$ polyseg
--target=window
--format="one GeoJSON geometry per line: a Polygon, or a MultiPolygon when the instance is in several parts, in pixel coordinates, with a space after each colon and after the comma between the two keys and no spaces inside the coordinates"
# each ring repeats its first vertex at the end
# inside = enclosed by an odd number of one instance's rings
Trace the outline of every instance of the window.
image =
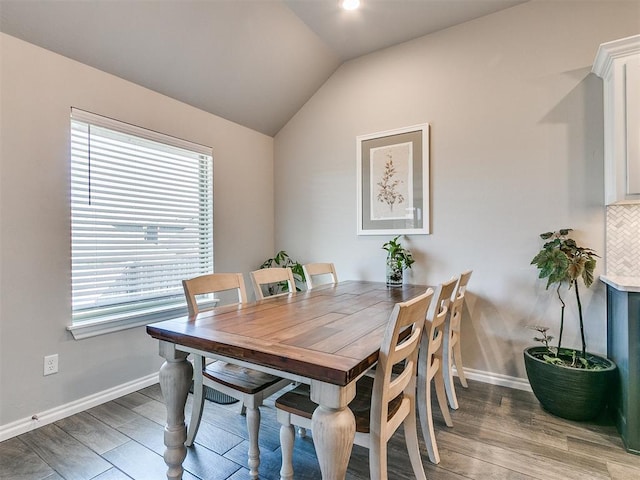
{"type": "Polygon", "coordinates": [[[187,313],[181,280],[213,271],[213,170],[211,149],[73,108],[71,115],[71,239],[72,261],[72,326],[68,329],[78,338],[151,322],[187,313]]]}

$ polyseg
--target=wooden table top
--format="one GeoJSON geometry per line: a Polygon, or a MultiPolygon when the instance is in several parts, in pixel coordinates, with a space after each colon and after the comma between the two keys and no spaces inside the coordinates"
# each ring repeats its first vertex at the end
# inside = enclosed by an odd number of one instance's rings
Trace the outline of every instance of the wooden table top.
{"type": "Polygon", "coordinates": [[[427,287],[408,285],[398,288],[387,288],[384,283],[355,281],[346,281],[334,286],[322,287],[293,295],[264,300],[239,306],[221,307],[213,311],[200,313],[195,319],[183,317],[147,325],[147,333],[154,338],[195,349],[245,361],[312,379],[343,386],[351,382],[376,362],[381,341],[391,312],[395,303],[408,300],[424,292],[427,287]]]}

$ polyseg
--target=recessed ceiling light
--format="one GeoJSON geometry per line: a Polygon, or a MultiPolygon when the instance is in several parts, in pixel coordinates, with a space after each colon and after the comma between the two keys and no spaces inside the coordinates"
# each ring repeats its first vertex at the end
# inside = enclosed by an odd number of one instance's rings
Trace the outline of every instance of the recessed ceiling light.
{"type": "Polygon", "coordinates": [[[340,4],[343,9],[348,10],[354,10],[358,8],[360,4],[360,0],[341,0],[340,4]]]}

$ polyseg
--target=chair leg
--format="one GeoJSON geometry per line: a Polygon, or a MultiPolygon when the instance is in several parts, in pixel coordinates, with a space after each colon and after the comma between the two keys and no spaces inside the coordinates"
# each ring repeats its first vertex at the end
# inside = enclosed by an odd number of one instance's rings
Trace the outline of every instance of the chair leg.
{"type": "Polygon", "coordinates": [[[293,480],[293,468],[292,464],[293,450],[295,437],[294,426],[290,424],[286,425],[282,424],[280,428],[280,438],[282,462],[280,473],[280,480],[293,480]]]}
{"type": "Polygon", "coordinates": [[[387,441],[379,435],[370,434],[369,454],[369,458],[370,480],[387,480],[387,441]]]}
{"type": "Polygon", "coordinates": [[[192,446],[196,435],[198,431],[202,416],[204,404],[204,390],[203,381],[204,357],[195,354],[194,359],[194,381],[192,409],[191,418],[188,427],[188,431],[185,445],[188,447],[192,446]]]}
{"type": "Polygon", "coordinates": [[[422,380],[419,375],[418,392],[418,401],[421,426],[430,461],[435,464],[439,463],[440,459],[435,437],[435,433],[433,423],[431,403],[431,386],[430,381],[420,381],[422,380]]]}
{"type": "Polygon", "coordinates": [[[260,421],[261,414],[258,407],[250,406],[246,408],[246,416],[247,430],[249,439],[248,458],[248,464],[251,478],[258,478],[258,470],[260,462],[260,454],[258,442],[260,421]]]}
{"type": "Polygon", "coordinates": [[[457,373],[461,384],[464,388],[468,388],[468,386],[464,372],[463,367],[461,349],[459,338],[454,347],[454,359],[457,370],[457,373]]]}
{"type": "Polygon", "coordinates": [[[444,333],[443,346],[443,351],[442,374],[448,402],[452,409],[458,409],[458,405],[453,378],[452,368],[453,364],[453,345],[454,339],[451,337],[450,326],[447,322],[444,333]]]}
{"type": "Polygon", "coordinates": [[[410,460],[416,480],[426,480],[426,476],[421,458],[417,433],[417,428],[415,407],[409,414],[404,421],[404,433],[407,450],[409,454],[410,460]]]}
{"type": "Polygon", "coordinates": [[[447,402],[445,388],[444,379],[441,371],[437,371],[433,379],[436,391],[436,395],[445,423],[448,427],[452,427],[453,425],[447,402]]]}

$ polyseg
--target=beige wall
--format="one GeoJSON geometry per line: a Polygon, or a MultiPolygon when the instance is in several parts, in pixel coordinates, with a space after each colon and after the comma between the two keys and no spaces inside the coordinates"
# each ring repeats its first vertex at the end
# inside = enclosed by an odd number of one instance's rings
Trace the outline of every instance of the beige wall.
{"type": "Polygon", "coordinates": [[[3,34],[0,38],[0,120],[1,124],[0,203],[0,426],[49,410],[157,372],[160,364],[157,342],[148,337],[142,327],[79,341],[73,340],[65,328],[71,321],[70,303],[69,170],[69,113],[72,106],[213,147],[214,157],[214,216],[215,268],[219,271],[251,271],[273,253],[273,139],[253,131],[99,71],[3,34]],[[43,356],[58,353],[60,374],[42,377],[43,356]]]}
{"type": "MultiPolygon", "coordinates": [[[[462,342],[466,366],[491,375],[525,378],[521,349],[532,343],[529,324],[548,324],[557,330],[558,304],[529,264],[541,244],[538,233],[571,226],[580,240],[604,255],[603,148],[602,82],[589,71],[600,43],[640,32],[640,2],[530,2],[344,64],[275,138],[276,248],[283,248],[300,261],[335,261],[340,279],[384,280],[384,252],[380,245],[392,236],[356,236],[356,136],[428,122],[431,126],[431,235],[404,238],[417,259],[408,281],[434,285],[468,268],[473,269],[462,342]]],[[[590,291],[584,291],[588,346],[594,352],[606,352],[605,288],[597,281],[590,291]]],[[[575,304],[570,296],[565,345],[578,345],[575,304]]],[[[602,261],[597,273],[605,272],[602,261]]]]}

